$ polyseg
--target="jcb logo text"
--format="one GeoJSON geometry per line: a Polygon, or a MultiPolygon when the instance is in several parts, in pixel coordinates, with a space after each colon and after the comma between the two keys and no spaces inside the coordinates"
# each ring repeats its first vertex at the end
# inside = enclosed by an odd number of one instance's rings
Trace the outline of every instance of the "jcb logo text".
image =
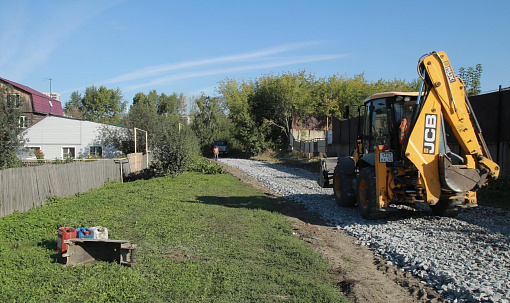
{"type": "Polygon", "coordinates": [[[434,154],[436,151],[436,146],[437,124],[437,115],[435,114],[426,114],[425,117],[424,139],[423,152],[425,154],[434,154]]]}

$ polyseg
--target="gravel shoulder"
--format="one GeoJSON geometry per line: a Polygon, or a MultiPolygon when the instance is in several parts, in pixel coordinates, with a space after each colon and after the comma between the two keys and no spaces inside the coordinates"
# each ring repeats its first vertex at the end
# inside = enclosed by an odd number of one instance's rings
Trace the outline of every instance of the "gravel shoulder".
{"type": "Polygon", "coordinates": [[[225,170],[241,180],[259,188],[274,199],[276,208],[289,219],[296,235],[321,254],[329,261],[340,290],[354,302],[509,302],[510,292],[510,255],[509,251],[510,211],[486,207],[464,210],[456,219],[435,217],[425,208],[418,209],[402,208],[395,211],[389,218],[384,220],[368,221],[361,218],[355,209],[338,207],[332,197],[330,189],[322,189],[316,183],[316,174],[301,169],[249,160],[220,158],[225,170]]]}

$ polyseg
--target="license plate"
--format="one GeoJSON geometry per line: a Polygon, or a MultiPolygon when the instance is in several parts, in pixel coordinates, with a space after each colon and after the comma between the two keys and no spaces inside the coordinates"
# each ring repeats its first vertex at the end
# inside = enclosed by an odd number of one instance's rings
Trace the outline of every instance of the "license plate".
{"type": "Polygon", "coordinates": [[[391,152],[382,152],[378,155],[380,155],[380,157],[379,161],[382,163],[389,163],[393,162],[393,153],[391,152]]]}

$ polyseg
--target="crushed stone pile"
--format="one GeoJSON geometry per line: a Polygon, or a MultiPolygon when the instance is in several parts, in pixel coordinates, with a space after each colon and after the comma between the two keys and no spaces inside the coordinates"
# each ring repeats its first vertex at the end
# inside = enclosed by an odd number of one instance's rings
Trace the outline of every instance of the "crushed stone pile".
{"type": "Polygon", "coordinates": [[[252,160],[221,158],[222,163],[243,171],[286,199],[304,205],[308,211],[319,214],[324,221],[345,231],[358,239],[360,244],[368,246],[387,260],[391,264],[420,278],[423,283],[435,288],[444,298],[456,302],[510,302],[510,212],[498,208],[482,207],[462,210],[456,218],[437,217],[432,214],[426,205],[415,208],[400,206],[386,219],[372,221],[363,219],[355,208],[344,208],[337,205],[332,195],[332,189],[321,189],[316,181],[317,175],[306,170],[277,164],[265,163],[252,160]]]}

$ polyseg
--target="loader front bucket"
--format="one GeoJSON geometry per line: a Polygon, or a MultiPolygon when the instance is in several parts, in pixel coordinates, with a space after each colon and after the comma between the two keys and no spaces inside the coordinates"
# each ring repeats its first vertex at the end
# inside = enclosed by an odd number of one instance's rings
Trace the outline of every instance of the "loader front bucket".
{"type": "Polygon", "coordinates": [[[337,162],[337,158],[335,157],[333,158],[321,158],[320,161],[320,169],[318,181],[319,186],[323,188],[332,188],[333,186],[333,178],[334,170],[336,166],[337,162]]]}

